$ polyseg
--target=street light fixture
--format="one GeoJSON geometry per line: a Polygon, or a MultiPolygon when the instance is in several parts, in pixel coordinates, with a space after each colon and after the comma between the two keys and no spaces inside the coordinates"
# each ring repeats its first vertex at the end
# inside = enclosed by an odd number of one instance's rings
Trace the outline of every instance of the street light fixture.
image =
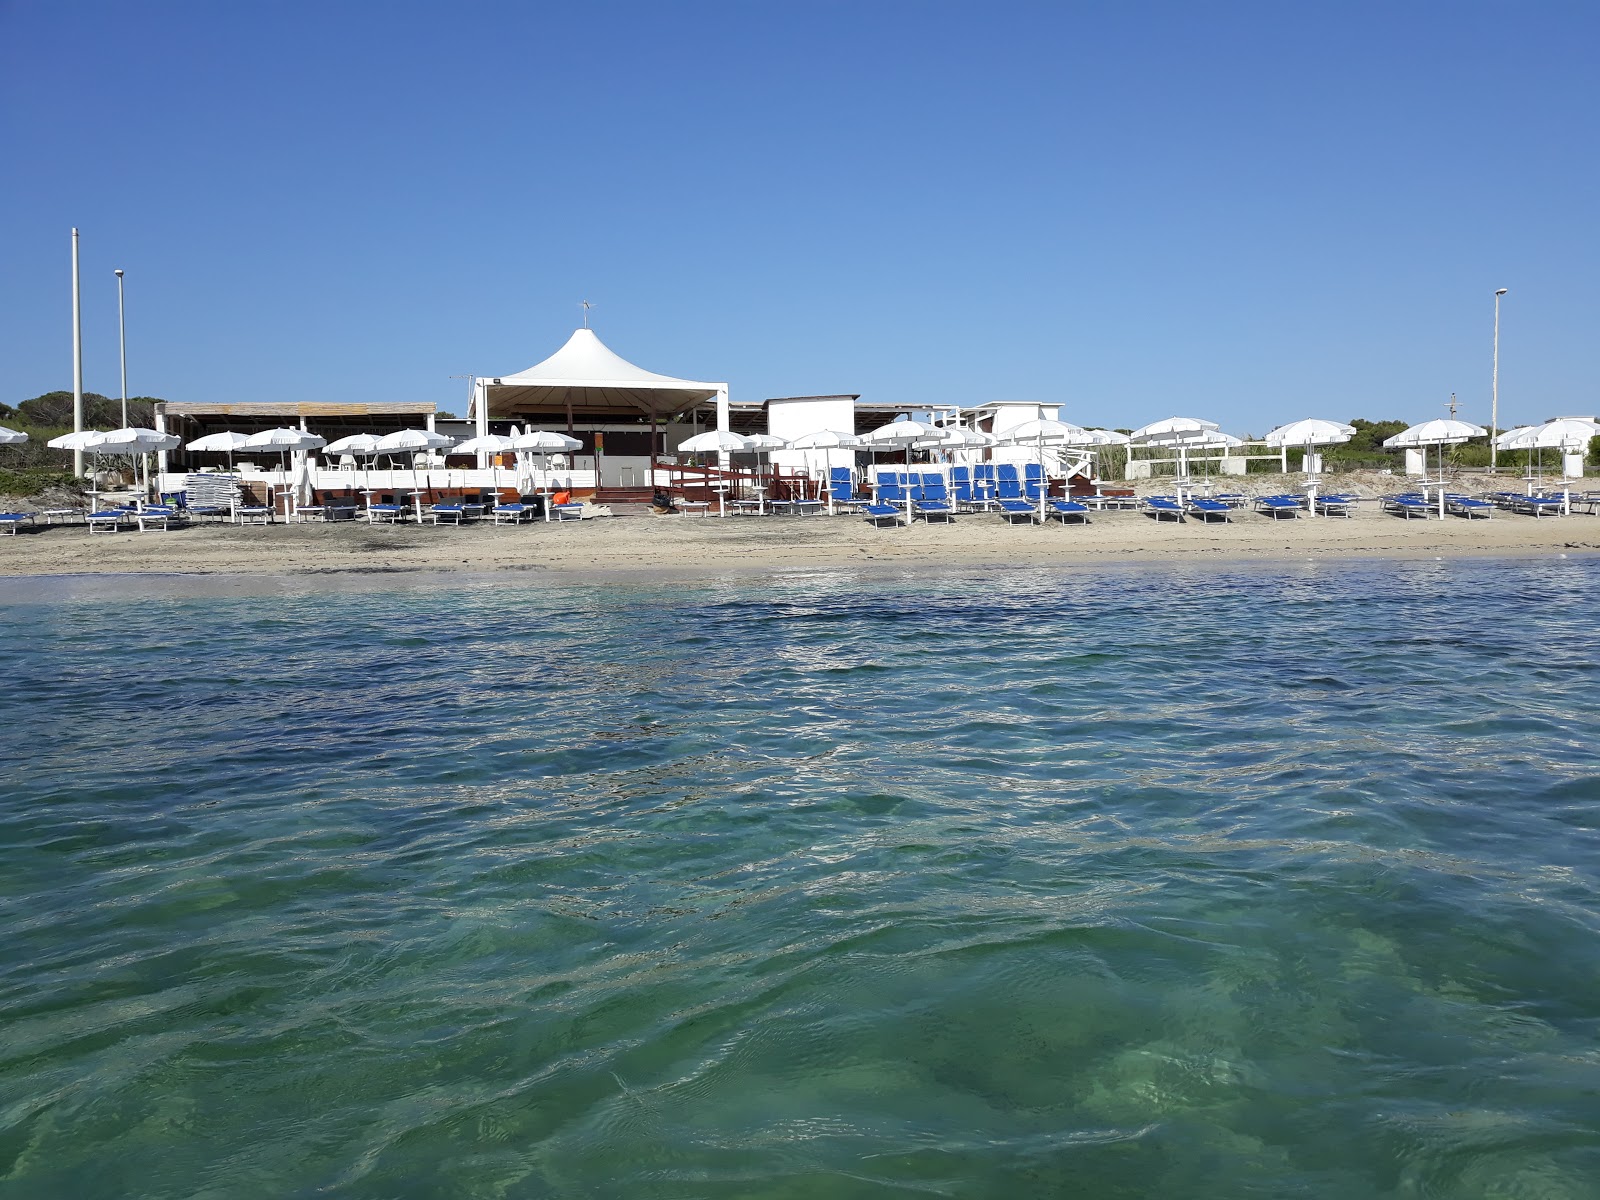
{"type": "Polygon", "coordinates": [[[121,358],[121,374],[122,428],[128,428],[128,405],[126,363],[126,349],[123,284],[124,273],[123,269],[116,269],[114,273],[118,283],[119,309],[119,338],[121,358]]]}
{"type": "Polygon", "coordinates": [[[1505,287],[1494,291],[1495,305],[1493,347],[1492,377],[1491,426],[1490,432],[1491,472],[1495,470],[1497,463],[1498,411],[1498,347],[1500,316],[1500,299],[1509,291],[1505,287]]]}

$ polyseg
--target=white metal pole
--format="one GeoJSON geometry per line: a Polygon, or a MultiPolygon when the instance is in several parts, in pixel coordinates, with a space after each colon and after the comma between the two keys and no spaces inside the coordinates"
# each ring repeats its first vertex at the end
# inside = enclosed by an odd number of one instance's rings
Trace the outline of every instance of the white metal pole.
{"type": "MultiPolygon", "coordinates": [[[[83,385],[79,262],[79,231],[74,227],[71,232],[73,336],[74,406],[74,433],[83,429],[83,385]]],[[[74,450],[74,475],[81,478],[83,471],[83,454],[81,450],[74,450]]]]}
{"type": "Polygon", "coordinates": [[[128,403],[126,361],[125,314],[124,297],[124,271],[118,268],[114,273],[117,279],[119,302],[119,341],[121,361],[121,424],[124,428],[128,427],[128,403]]]}
{"type": "Polygon", "coordinates": [[[1498,409],[1498,344],[1500,317],[1500,298],[1507,293],[1508,289],[1502,288],[1495,291],[1492,372],[1492,387],[1490,444],[1491,452],[1491,471],[1495,470],[1497,463],[1498,409]]]}

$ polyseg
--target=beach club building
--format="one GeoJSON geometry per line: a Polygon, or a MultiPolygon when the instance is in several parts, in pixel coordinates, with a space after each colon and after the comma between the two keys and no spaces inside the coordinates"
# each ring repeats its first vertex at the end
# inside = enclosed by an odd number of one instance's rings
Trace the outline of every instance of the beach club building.
{"type": "Polygon", "coordinates": [[[478,435],[540,429],[564,433],[583,443],[572,459],[588,466],[571,480],[576,489],[637,489],[652,486],[655,464],[683,441],[709,428],[727,428],[730,411],[728,383],[681,379],[644,370],[611,351],[590,328],[580,328],[550,357],[518,373],[473,379],[468,415],[478,435]]]}

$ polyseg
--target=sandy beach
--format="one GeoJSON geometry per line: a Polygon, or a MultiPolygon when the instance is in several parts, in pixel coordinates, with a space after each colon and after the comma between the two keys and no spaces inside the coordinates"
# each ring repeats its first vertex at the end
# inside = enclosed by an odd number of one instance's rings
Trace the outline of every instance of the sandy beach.
{"type": "Polygon", "coordinates": [[[760,572],[860,566],[887,568],[916,565],[968,568],[1231,558],[1262,561],[1333,557],[1501,556],[1527,554],[1600,552],[1600,517],[1533,518],[1500,513],[1490,520],[1402,520],[1364,503],[1353,517],[1275,520],[1245,510],[1227,524],[1157,522],[1137,511],[1096,514],[1089,525],[1010,526],[993,515],[968,515],[949,523],[878,530],[850,516],[712,518],[638,515],[520,526],[373,526],[363,523],[250,526],[199,524],[173,531],[89,535],[82,526],[41,527],[0,539],[0,576],[130,573],[279,574],[524,571],[582,575],[615,572],[760,572]]]}

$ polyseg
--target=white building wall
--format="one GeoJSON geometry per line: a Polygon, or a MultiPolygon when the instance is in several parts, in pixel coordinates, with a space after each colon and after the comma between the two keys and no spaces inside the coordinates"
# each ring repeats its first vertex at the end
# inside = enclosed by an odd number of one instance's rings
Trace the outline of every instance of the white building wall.
{"type": "MultiPolygon", "coordinates": [[[[767,404],[768,433],[788,441],[807,434],[830,430],[843,433],[853,433],[855,428],[855,402],[849,397],[814,398],[773,400],[767,404]]],[[[853,467],[856,458],[854,450],[816,450],[812,451],[776,451],[771,456],[774,463],[791,470],[803,470],[813,477],[825,477],[832,466],[853,467]]]]}

